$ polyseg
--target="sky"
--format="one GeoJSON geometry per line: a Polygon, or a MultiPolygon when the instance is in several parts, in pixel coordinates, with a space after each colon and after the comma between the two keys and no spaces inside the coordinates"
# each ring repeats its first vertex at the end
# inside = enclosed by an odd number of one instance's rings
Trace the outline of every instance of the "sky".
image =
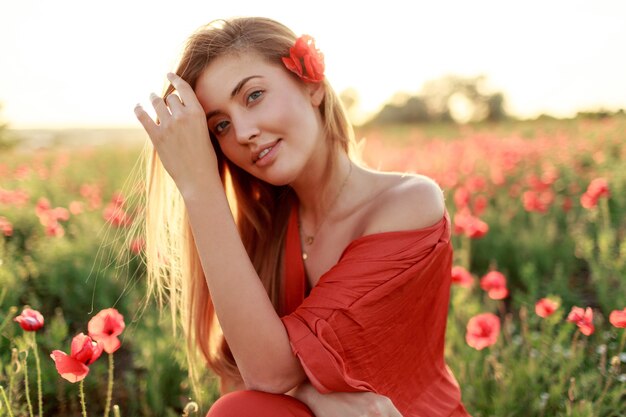
{"type": "Polygon", "coordinates": [[[11,128],[88,127],[140,127],[132,111],[137,102],[149,109],[149,93],[162,93],[167,72],[173,70],[186,38],[200,26],[216,18],[256,15],[270,17],[287,24],[298,34],[311,34],[325,55],[327,76],[338,93],[350,87],[358,90],[362,118],[373,113],[398,92],[418,93],[425,82],[451,74],[462,76],[485,75],[491,89],[505,93],[507,110],[517,117],[534,117],[545,112],[560,117],[573,116],[579,110],[626,108],[626,2],[619,0],[561,0],[512,2],[485,0],[449,0],[427,1],[387,0],[375,2],[347,0],[288,1],[268,0],[193,1],[189,0],[112,0],[105,2],[65,0],[0,0],[0,122],[8,122],[11,128]]]}

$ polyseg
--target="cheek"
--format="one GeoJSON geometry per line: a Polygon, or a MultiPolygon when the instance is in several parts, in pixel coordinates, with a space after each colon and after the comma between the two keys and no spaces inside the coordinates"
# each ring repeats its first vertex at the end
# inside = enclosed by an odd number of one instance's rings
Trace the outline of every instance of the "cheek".
{"type": "Polygon", "coordinates": [[[244,157],[244,149],[233,140],[229,140],[229,138],[225,138],[225,140],[220,143],[220,148],[226,159],[227,159],[239,166],[241,166],[241,162],[244,157]]]}
{"type": "Polygon", "coordinates": [[[300,137],[312,135],[316,130],[316,120],[315,115],[310,103],[306,103],[299,99],[285,100],[280,106],[273,106],[268,115],[268,120],[272,119],[272,124],[274,128],[282,130],[291,136],[300,137]]]}

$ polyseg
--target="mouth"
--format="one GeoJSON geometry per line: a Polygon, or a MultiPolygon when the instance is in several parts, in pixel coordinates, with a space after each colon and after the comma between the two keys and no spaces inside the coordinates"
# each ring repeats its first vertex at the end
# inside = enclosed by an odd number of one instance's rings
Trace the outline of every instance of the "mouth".
{"type": "Polygon", "coordinates": [[[278,139],[277,141],[270,145],[262,149],[257,153],[253,156],[253,163],[256,163],[255,164],[260,160],[264,158],[273,148],[275,146],[283,139],[278,139]]]}

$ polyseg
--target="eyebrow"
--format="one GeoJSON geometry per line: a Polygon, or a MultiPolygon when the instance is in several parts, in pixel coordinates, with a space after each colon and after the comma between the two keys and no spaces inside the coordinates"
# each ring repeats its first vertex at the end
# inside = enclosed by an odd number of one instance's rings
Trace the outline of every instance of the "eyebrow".
{"type": "MultiPolygon", "coordinates": [[[[241,90],[246,83],[250,80],[256,78],[262,78],[262,76],[258,75],[253,75],[244,78],[237,83],[237,84],[231,92],[231,96],[230,94],[231,99],[235,97],[241,90]]],[[[220,112],[219,110],[215,110],[206,114],[206,119],[208,120],[209,119],[220,112]]]]}

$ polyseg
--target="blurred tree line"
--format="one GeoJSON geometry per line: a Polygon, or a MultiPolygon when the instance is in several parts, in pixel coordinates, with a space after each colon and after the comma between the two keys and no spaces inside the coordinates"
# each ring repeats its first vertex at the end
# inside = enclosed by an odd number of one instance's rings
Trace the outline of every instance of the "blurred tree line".
{"type": "MultiPolygon", "coordinates": [[[[0,151],[12,148],[17,144],[17,138],[10,134],[8,127],[8,123],[3,123],[0,118],[0,151]]],[[[1,112],[2,106],[0,103],[0,110],[1,112]]]]}
{"type": "MultiPolygon", "coordinates": [[[[490,92],[486,86],[487,82],[486,77],[482,75],[470,77],[465,77],[454,75],[448,75],[438,79],[432,80],[425,83],[420,93],[413,95],[406,93],[398,93],[373,117],[365,125],[404,124],[435,122],[455,122],[460,123],[486,121],[499,121],[508,117],[504,107],[505,102],[503,92],[490,92]]],[[[353,89],[348,89],[341,93],[341,99],[349,112],[358,106],[359,100],[358,93],[353,89]]]]}

